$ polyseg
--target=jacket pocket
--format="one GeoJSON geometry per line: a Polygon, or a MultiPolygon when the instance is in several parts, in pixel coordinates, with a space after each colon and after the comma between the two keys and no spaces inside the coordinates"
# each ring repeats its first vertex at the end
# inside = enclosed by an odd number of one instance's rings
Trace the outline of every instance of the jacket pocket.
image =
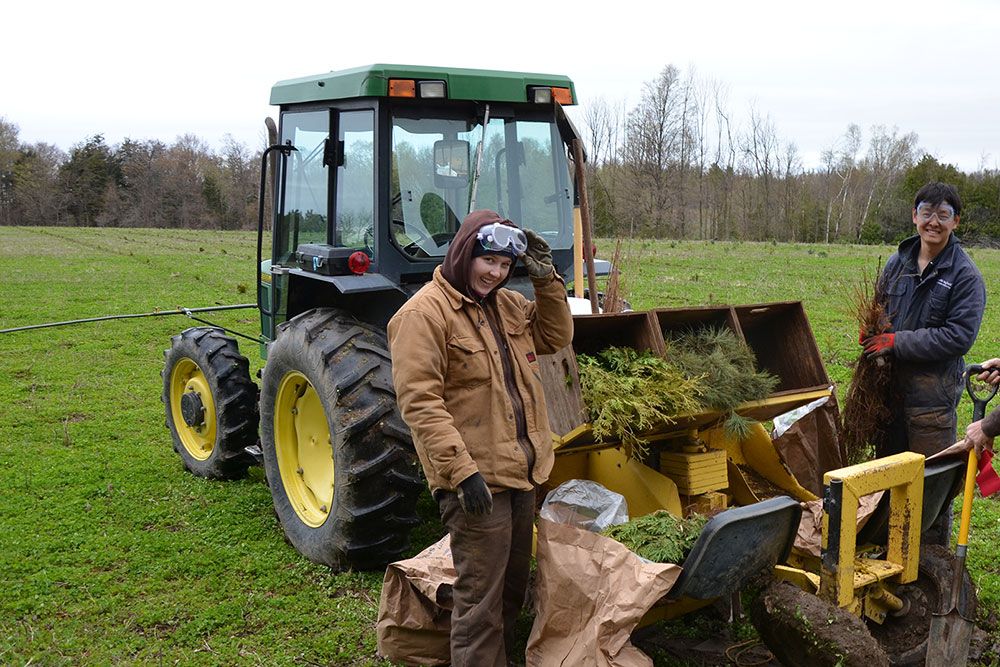
{"type": "Polygon", "coordinates": [[[947,293],[940,293],[939,289],[931,292],[928,301],[928,326],[933,327],[939,327],[943,325],[945,320],[945,316],[949,299],[947,293]]]}
{"type": "Polygon", "coordinates": [[[448,374],[446,378],[446,385],[466,387],[473,387],[489,382],[491,378],[489,355],[482,341],[475,338],[454,336],[448,340],[448,374]]]}
{"type": "Polygon", "coordinates": [[[539,364],[535,350],[533,334],[531,328],[522,313],[514,314],[504,312],[503,317],[504,326],[512,353],[517,356],[516,364],[521,365],[527,363],[534,374],[538,377],[539,369],[539,364]]]}

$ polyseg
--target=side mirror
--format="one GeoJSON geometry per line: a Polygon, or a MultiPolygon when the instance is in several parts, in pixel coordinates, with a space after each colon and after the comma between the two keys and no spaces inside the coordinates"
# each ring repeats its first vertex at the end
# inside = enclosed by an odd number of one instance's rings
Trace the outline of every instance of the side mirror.
{"type": "Polygon", "coordinates": [[[469,142],[462,140],[439,140],[434,142],[433,149],[434,186],[438,188],[449,189],[463,188],[469,185],[470,146],[469,142]]]}

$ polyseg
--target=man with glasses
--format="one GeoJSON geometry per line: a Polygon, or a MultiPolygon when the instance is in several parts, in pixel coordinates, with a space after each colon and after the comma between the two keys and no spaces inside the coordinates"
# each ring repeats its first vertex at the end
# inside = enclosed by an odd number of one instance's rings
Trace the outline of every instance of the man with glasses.
{"type": "MultiPolygon", "coordinates": [[[[982,320],[986,297],[982,275],[952,233],[959,225],[962,203],[956,189],[948,184],[932,182],[920,189],[915,196],[912,218],[917,234],[903,241],[887,262],[879,278],[877,290],[891,324],[889,330],[860,340],[867,356],[892,358],[892,381],[888,399],[892,414],[886,446],[877,455],[884,456],[910,450],[930,456],[956,442],[957,420],[956,409],[963,390],[964,355],[974,343],[982,320]]],[[[951,513],[949,508],[923,536],[925,542],[949,545],[951,513]]]]}
{"type": "Polygon", "coordinates": [[[548,479],[554,457],[537,355],[554,353],[572,342],[573,326],[565,286],[553,267],[551,250],[543,237],[528,229],[523,231],[491,210],[470,212],[461,225],[433,279],[404,304],[388,325],[393,376],[398,402],[449,536],[457,578],[453,586],[450,645],[452,666],[503,667],[512,656],[515,623],[524,601],[529,574],[536,488],[548,479]],[[505,287],[518,258],[524,263],[534,288],[534,302],[505,287]]]}

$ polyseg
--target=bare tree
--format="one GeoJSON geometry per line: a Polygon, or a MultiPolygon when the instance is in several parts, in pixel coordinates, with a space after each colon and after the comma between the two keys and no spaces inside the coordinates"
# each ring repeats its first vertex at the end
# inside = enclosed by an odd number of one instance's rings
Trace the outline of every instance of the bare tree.
{"type": "Polygon", "coordinates": [[[883,203],[897,181],[916,162],[918,137],[914,132],[899,136],[896,126],[890,131],[880,124],[872,127],[868,151],[863,164],[868,173],[869,183],[867,198],[857,228],[856,239],[860,239],[862,230],[870,214],[877,216],[883,203]]]}
{"type": "Polygon", "coordinates": [[[623,162],[632,177],[631,195],[643,217],[643,224],[654,237],[666,234],[672,195],[670,167],[676,161],[683,135],[683,127],[680,105],[680,71],[672,65],[667,65],[656,79],[645,83],[640,103],[628,114],[623,151],[623,162]]]}
{"type": "Polygon", "coordinates": [[[775,208],[773,204],[773,183],[778,163],[778,154],[779,146],[776,131],[772,122],[768,116],[762,116],[755,107],[751,107],[749,129],[743,139],[741,149],[745,164],[759,186],[759,196],[752,196],[749,215],[759,223],[759,238],[765,239],[771,237],[771,211],[775,208]]]}
{"type": "Polygon", "coordinates": [[[861,132],[859,126],[853,123],[848,126],[844,136],[840,138],[837,146],[824,152],[824,160],[828,173],[837,175],[840,182],[837,194],[828,201],[824,239],[826,243],[830,243],[831,231],[831,222],[835,206],[839,200],[840,205],[833,232],[835,238],[840,236],[840,226],[848,196],[852,185],[852,177],[855,171],[857,154],[860,148],[861,140],[861,132]]]}

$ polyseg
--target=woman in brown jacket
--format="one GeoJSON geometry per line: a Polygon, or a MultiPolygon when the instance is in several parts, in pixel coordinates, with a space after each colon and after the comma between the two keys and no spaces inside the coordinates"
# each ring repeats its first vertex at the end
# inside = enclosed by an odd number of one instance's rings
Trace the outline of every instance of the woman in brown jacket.
{"type": "Polygon", "coordinates": [[[451,661],[454,666],[503,666],[512,645],[514,625],[524,600],[529,570],[536,487],[547,480],[554,460],[537,354],[551,354],[571,343],[573,326],[564,284],[553,268],[549,244],[531,230],[523,231],[491,210],[478,210],[466,216],[435,276],[394,315],[388,326],[395,389],[403,417],[410,428],[421,464],[449,534],[457,577],[453,590],[451,661]],[[535,302],[504,287],[518,257],[525,263],[534,286],[535,302]]]}

